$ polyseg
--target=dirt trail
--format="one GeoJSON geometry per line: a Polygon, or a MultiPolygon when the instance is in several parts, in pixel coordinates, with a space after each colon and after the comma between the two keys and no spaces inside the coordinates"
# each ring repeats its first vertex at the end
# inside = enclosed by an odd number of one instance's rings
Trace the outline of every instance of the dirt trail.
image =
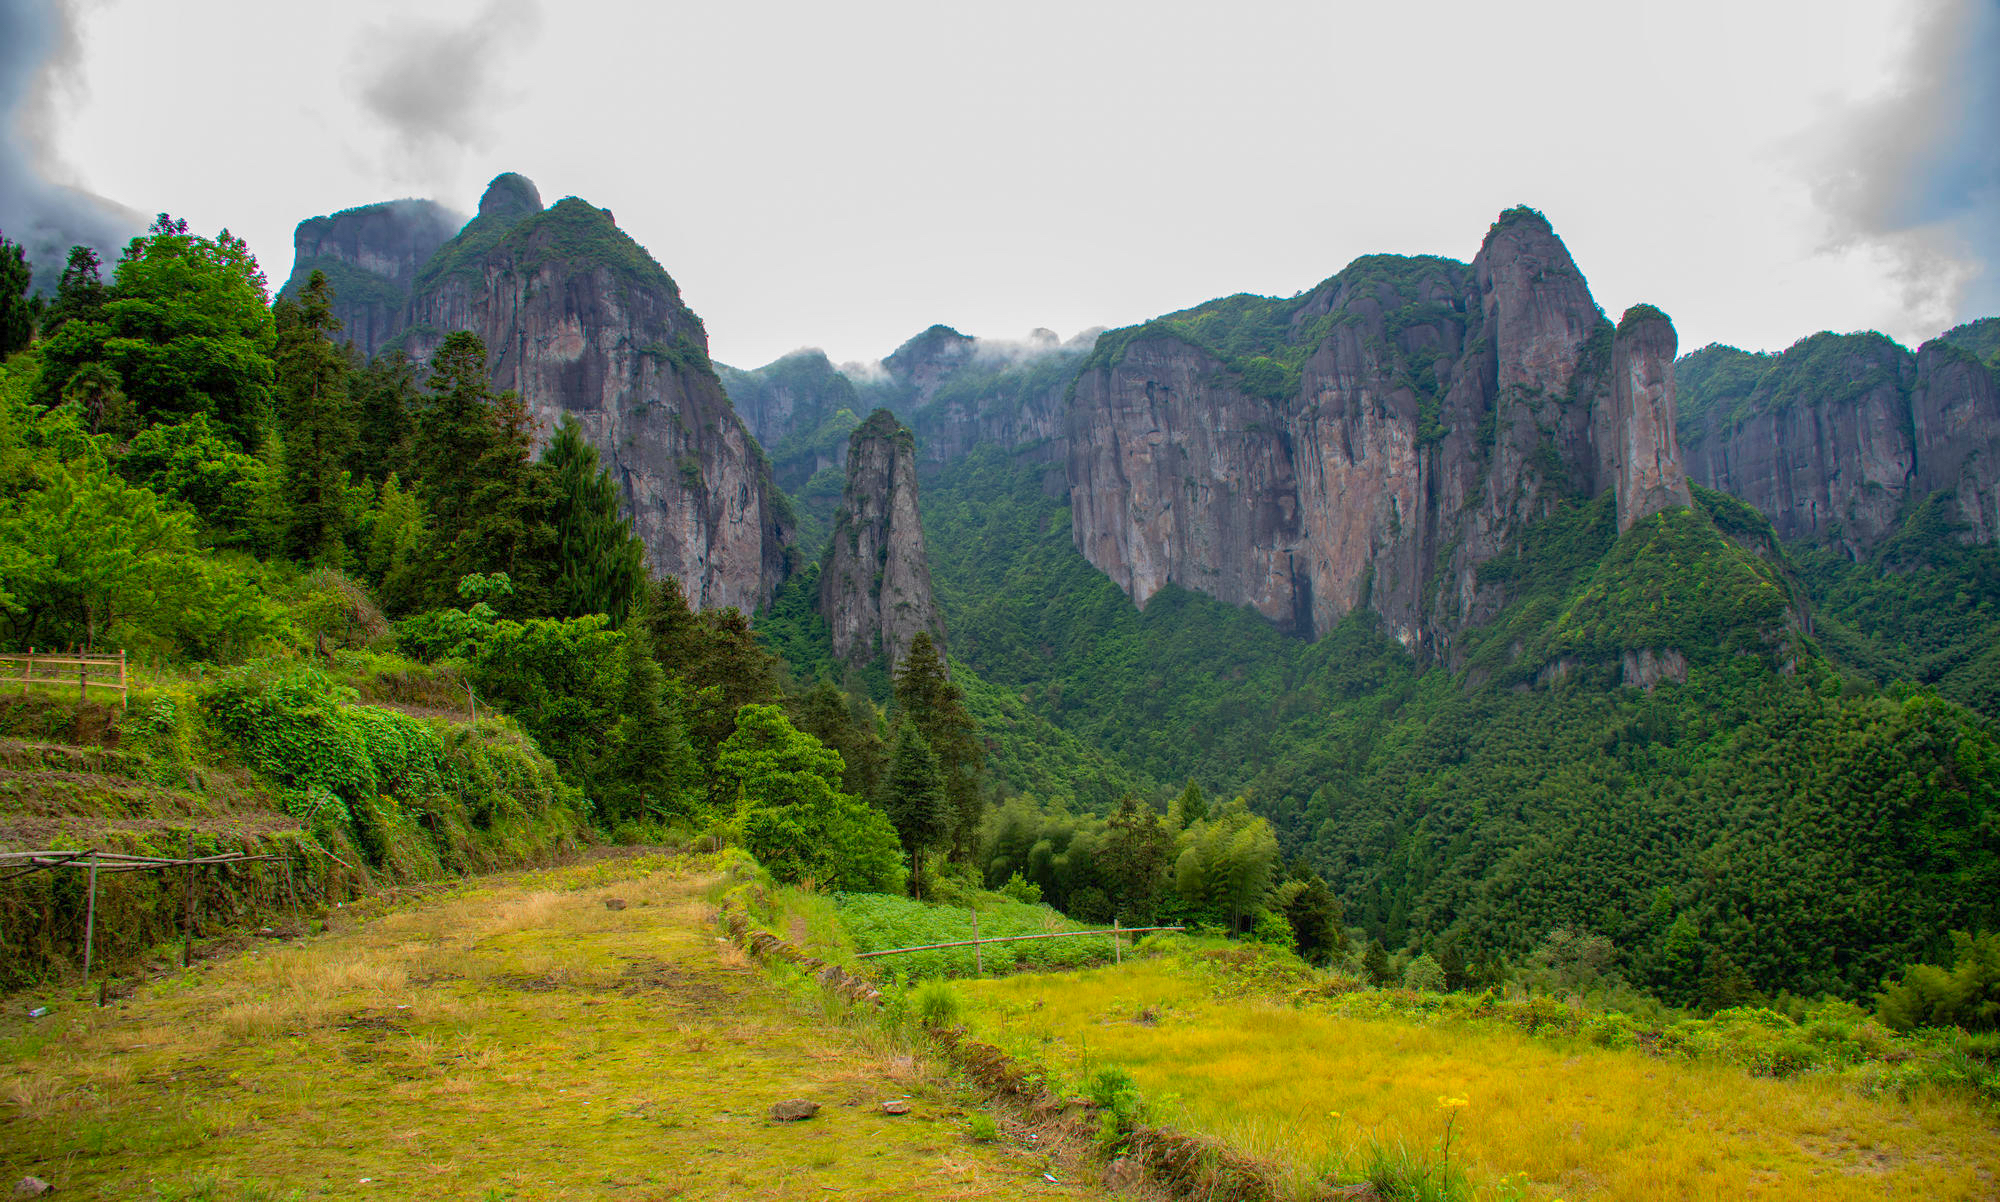
{"type": "Polygon", "coordinates": [[[821,1022],[815,995],[792,996],[715,935],[698,875],[650,858],[488,878],[295,945],[261,948],[149,986],[104,1011],[70,1001],[38,1021],[12,1005],[0,1020],[0,1189],[32,1172],[73,1197],[260,1198],[993,1198],[1102,1196],[1043,1176],[1068,1176],[1029,1144],[968,1138],[969,1099],[925,1085],[911,1062],[866,1035],[821,1022]],[[821,1105],[805,1122],[773,1123],[770,1106],[795,1097],[821,1105]],[[884,1115],[880,1102],[907,1095],[910,1114],[884,1115]]]}

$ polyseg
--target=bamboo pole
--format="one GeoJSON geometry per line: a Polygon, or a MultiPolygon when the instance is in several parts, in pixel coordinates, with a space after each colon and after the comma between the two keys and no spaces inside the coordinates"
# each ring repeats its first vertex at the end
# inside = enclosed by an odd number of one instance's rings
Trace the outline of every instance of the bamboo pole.
{"type": "Polygon", "coordinates": [[[975,906],[971,910],[972,928],[975,956],[975,967],[977,976],[983,977],[983,954],[979,937],[978,913],[975,906]]]}
{"type": "Polygon", "coordinates": [[[193,877],[195,869],[195,862],[191,860],[185,863],[184,872],[184,937],[182,963],[183,969],[191,965],[191,950],[194,916],[194,898],[193,877]]]}
{"type": "Polygon", "coordinates": [[[27,652],[27,656],[22,665],[22,672],[20,692],[24,696],[28,694],[29,680],[32,673],[32,668],[34,660],[34,649],[31,645],[27,652]]]}
{"type": "Polygon", "coordinates": [[[1115,916],[1112,931],[1112,945],[1114,953],[1114,964],[1122,964],[1122,941],[1119,934],[1119,921],[1115,916]]]}
{"type": "MultiPolygon", "coordinates": [[[[956,941],[855,953],[857,959],[895,954],[988,944],[1044,939],[1111,935],[1111,929],[1091,930],[1053,932],[1011,936],[990,937],[985,939],[956,941]]],[[[1185,931],[1184,926],[1154,926],[1156,927],[1122,928],[1122,934],[1134,935],[1142,933],[1165,931],[1185,931]]]]}

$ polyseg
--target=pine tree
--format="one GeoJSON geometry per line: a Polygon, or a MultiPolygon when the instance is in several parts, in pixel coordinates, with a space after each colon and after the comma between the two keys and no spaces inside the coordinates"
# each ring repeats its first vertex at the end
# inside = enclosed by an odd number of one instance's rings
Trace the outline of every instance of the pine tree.
{"type": "Polygon", "coordinates": [[[491,410],[493,399],[487,384],[486,350],[482,340],[470,332],[460,331],[448,334],[432,358],[427,396],[423,397],[415,425],[417,438],[414,458],[423,496],[441,544],[449,546],[470,522],[474,466],[490,452],[497,437],[491,410]]]}
{"type": "Polygon", "coordinates": [[[915,724],[939,761],[952,823],[947,841],[954,856],[965,860],[975,852],[982,809],[978,781],[985,753],[977,738],[977,728],[963,704],[963,692],[952,682],[928,632],[919,630],[894,678],[894,695],[898,716],[915,724]]]}
{"type": "Polygon", "coordinates": [[[283,301],[276,307],[279,332],[276,358],[284,437],[283,495],[290,514],[286,539],[287,553],[301,561],[336,565],[345,555],[344,539],[351,521],[346,505],[346,475],[342,465],[354,442],[355,428],[348,402],[349,365],[330,337],[342,327],[331,311],[332,293],[322,272],[315,270],[295,301],[283,301]]]}
{"type": "Polygon", "coordinates": [[[1106,823],[1101,865],[1107,893],[1115,914],[1130,924],[1144,924],[1154,919],[1160,898],[1167,886],[1169,871],[1173,865],[1173,836],[1157,813],[1129,793],[1106,823]]]}
{"type": "Polygon", "coordinates": [[[844,763],[843,790],[865,799],[879,799],[888,754],[875,723],[872,706],[863,699],[859,705],[830,680],[823,678],[794,703],[796,726],[839,753],[844,763]]]}
{"type": "Polygon", "coordinates": [[[420,403],[414,366],[400,350],[376,358],[357,371],[351,385],[357,435],[347,466],[356,479],[381,480],[395,474],[406,482],[413,481],[413,456],[416,440],[416,414],[420,403]]]}
{"type": "Polygon", "coordinates": [[[939,844],[949,834],[951,814],[948,810],[938,761],[915,724],[906,720],[898,724],[884,790],[885,810],[912,862],[912,884],[917,896],[922,896],[921,863],[923,851],[939,844]]]}
{"type": "Polygon", "coordinates": [[[1390,973],[1387,951],[1379,939],[1371,939],[1363,954],[1362,967],[1372,984],[1380,987],[1389,983],[1390,973]]]}
{"type": "Polygon", "coordinates": [[[566,617],[603,612],[619,625],[646,581],[644,544],[632,534],[630,522],[622,513],[619,491],[608,469],[600,470],[597,450],[584,437],[575,419],[566,415],[540,460],[553,476],[555,504],[552,516],[557,543],[557,566],[554,573],[555,612],[566,617]]]}
{"type": "Polygon", "coordinates": [[[600,775],[607,812],[614,820],[663,821],[694,818],[700,795],[701,772],[681,714],[677,688],[671,688],[653,655],[651,643],[642,623],[627,630],[622,655],[625,685],[618,721],[611,732],[600,775]]]}
{"type": "Polygon", "coordinates": [[[32,283],[32,271],[22,246],[0,236],[0,361],[29,345],[35,331],[38,308],[30,299],[28,294],[32,283]]]}

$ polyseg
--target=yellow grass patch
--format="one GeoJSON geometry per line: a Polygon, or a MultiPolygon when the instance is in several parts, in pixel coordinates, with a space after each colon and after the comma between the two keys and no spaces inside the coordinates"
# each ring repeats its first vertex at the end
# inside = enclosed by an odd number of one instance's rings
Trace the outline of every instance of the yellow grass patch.
{"type": "Polygon", "coordinates": [[[1538,1039],[1508,1028],[1456,1021],[1431,1024],[1349,1018],[1266,1000],[1215,998],[1205,986],[1158,960],[1081,972],[962,983],[976,1033],[1075,1073],[1110,1064],[1124,1068],[1169,1120],[1287,1165],[1304,1179],[1329,1170],[1352,1179],[1362,1171],[1371,1143],[1434,1154],[1448,1116],[1456,1114],[1451,1161],[1467,1170],[1480,1196],[1582,1199],[1983,1199],[2000,1196],[2000,1128],[1967,1096],[1930,1092],[1905,1100],[1865,1098],[1841,1081],[1808,1075],[1787,1080],[1753,1077],[1734,1066],[1538,1039]]]}

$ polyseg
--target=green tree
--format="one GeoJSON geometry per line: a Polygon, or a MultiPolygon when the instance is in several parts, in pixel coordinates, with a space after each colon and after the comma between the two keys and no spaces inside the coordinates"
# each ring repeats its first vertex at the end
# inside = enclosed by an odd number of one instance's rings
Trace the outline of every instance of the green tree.
{"type": "Polygon", "coordinates": [[[677,684],[668,682],[654,657],[644,625],[636,622],[625,630],[623,652],[624,692],[616,725],[612,728],[598,776],[601,782],[598,790],[608,817],[614,821],[690,822],[698,817],[703,778],[681,711],[681,692],[677,684]]]}
{"type": "Polygon", "coordinates": [[[794,724],[840,754],[844,763],[843,790],[865,799],[878,799],[889,756],[878,728],[875,707],[864,697],[848,695],[830,680],[822,678],[794,702],[794,724]]]}
{"type": "Polygon", "coordinates": [[[1172,826],[1178,831],[1205,820],[1210,812],[1208,802],[1199,784],[1190,778],[1183,790],[1170,806],[1169,819],[1172,826]]]}
{"type": "Polygon", "coordinates": [[[715,775],[727,794],[737,797],[745,847],[778,879],[793,882],[809,880],[823,887],[853,891],[898,892],[903,884],[902,851],[893,828],[882,813],[833,787],[843,771],[838,755],[792,726],[778,706],[750,704],[738,711],[736,729],[722,745],[715,760],[715,775]]]}
{"type": "Polygon", "coordinates": [[[628,608],[644,589],[647,579],[644,544],[632,534],[630,520],[623,515],[619,490],[608,469],[600,469],[598,451],[586,440],[576,419],[566,414],[540,460],[553,477],[557,565],[554,571],[555,612],[573,617],[592,612],[608,614],[615,625],[623,622],[628,608]]]}
{"type": "Polygon", "coordinates": [[[332,312],[333,294],[322,271],[314,270],[295,300],[281,300],[276,307],[277,341],[277,392],[282,405],[280,425],[284,436],[283,494],[290,517],[286,540],[287,552],[297,560],[330,565],[345,559],[345,540],[350,524],[343,464],[354,445],[356,430],[349,404],[347,361],[331,337],[343,327],[332,312]]]}
{"type": "Polygon", "coordinates": [[[1362,956],[1362,970],[1371,983],[1378,987],[1386,986],[1390,981],[1390,966],[1387,951],[1379,939],[1371,939],[1362,956]]]}
{"type": "Polygon", "coordinates": [[[183,422],[156,424],[132,436],[117,467],[125,478],[185,507],[209,528],[217,545],[243,546],[253,541],[253,526],[260,492],[266,485],[266,466],[258,457],[242,452],[206,414],[197,414],[183,422]]]}
{"type": "Polygon", "coordinates": [[[968,860],[975,851],[982,812],[979,778],[985,752],[978,740],[976,726],[965,707],[963,691],[950,681],[947,669],[927,631],[919,631],[893,679],[894,698],[898,714],[915,724],[938,759],[943,778],[946,800],[952,816],[949,842],[954,856],[968,860]]]}
{"type": "Polygon", "coordinates": [[[1705,948],[1698,927],[1690,914],[1683,912],[1676,916],[1663,939],[1656,985],[1664,997],[1678,1004],[1687,1004],[1696,998],[1705,954],[1705,948]]]}
{"type": "Polygon", "coordinates": [[[386,612],[400,616],[422,605],[427,588],[423,575],[430,565],[425,556],[425,516],[419,496],[402,488],[398,476],[392,472],[380,485],[375,503],[362,518],[362,567],[386,612]]]}
{"type": "MultiPolygon", "coordinates": [[[[244,242],[224,230],[214,239],[189,234],[186,223],[161,214],[145,237],[133,240],[120,260],[103,309],[103,323],[83,322],[86,360],[102,359],[115,371],[140,423],[181,420],[199,412],[211,416],[243,449],[257,446],[271,412],[276,332],[263,274],[244,242]],[[95,348],[87,344],[100,329],[104,338],[95,348]]],[[[73,371],[59,373],[63,388],[73,379],[73,371]]]]}
{"type": "Polygon", "coordinates": [[[356,371],[350,385],[356,424],[356,438],[346,466],[356,479],[382,480],[394,474],[405,481],[413,480],[413,457],[416,441],[416,416],[420,403],[415,368],[403,352],[394,351],[377,357],[356,371]]]}
{"type": "Polygon", "coordinates": [[[21,245],[0,236],[0,361],[27,347],[33,338],[38,315],[38,307],[30,300],[29,292],[32,282],[32,271],[21,245]]]}
{"type": "Polygon", "coordinates": [[[1324,964],[1345,953],[1347,945],[1344,917],[1338,902],[1324,879],[1315,872],[1305,870],[1274,892],[1274,904],[1292,928],[1295,947],[1301,957],[1314,964],[1324,964]]]}
{"type": "Polygon", "coordinates": [[[897,725],[883,797],[885,811],[912,863],[912,886],[917,896],[922,897],[921,860],[924,852],[940,843],[949,833],[951,816],[944,795],[942,775],[936,758],[914,723],[906,720],[897,725]]]}
{"type": "Polygon", "coordinates": [[[1117,917],[1132,925],[1150,924],[1156,916],[1160,900],[1170,885],[1169,876],[1174,863],[1174,834],[1153,809],[1128,794],[1105,823],[1102,870],[1108,898],[1117,917]]]}
{"type": "Polygon", "coordinates": [[[1975,935],[1960,930],[1953,932],[1954,962],[1950,969],[1928,964],[1911,965],[1900,979],[1885,981],[1877,1000],[1877,1013],[1885,1025],[1903,1032],[1918,1027],[1958,1026],[1972,1032],[2000,1030],[2000,934],[1990,933],[1975,935]]]}

